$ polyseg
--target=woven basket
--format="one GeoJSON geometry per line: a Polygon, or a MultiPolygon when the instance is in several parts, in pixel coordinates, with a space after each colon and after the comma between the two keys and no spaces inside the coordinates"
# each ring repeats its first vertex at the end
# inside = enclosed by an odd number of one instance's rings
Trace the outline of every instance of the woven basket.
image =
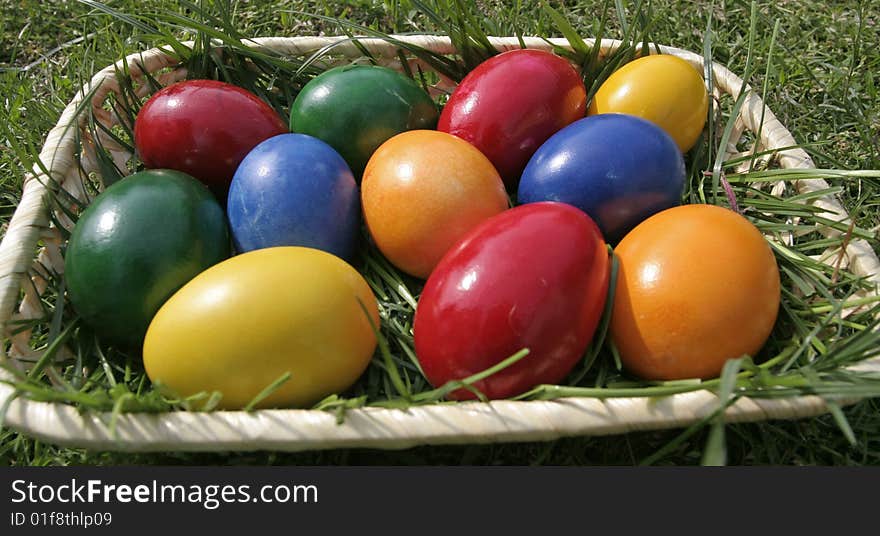
{"type": "MultiPolygon", "coordinates": [[[[421,406],[403,410],[372,408],[350,410],[341,424],[328,412],[309,410],[220,411],[208,413],[121,414],[111,432],[109,414],[83,413],[67,404],[36,402],[14,397],[13,387],[0,382],[0,407],[9,402],[4,424],[50,443],[95,449],[137,451],[301,450],[343,447],[405,448],[413,445],[545,440],[564,436],[616,434],[629,431],[681,427],[711,415],[719,406],[718,397],[709,391],[698,391],[658,398],[569,398],[552,401],[493,401],[421,406]]],[[[40,314],[40,296],[46,287],[46,267],[62,273],[61,233],[50,224],[45,173],[37,168],[25,178],[23,195],[0,247],[0,321],[6,334],[10,321],[33,318],[40,314]]],[[[105,108],[108,94],[120,91],[117,75],[125,64],[137,87],[145,70],[164,84],[185,78],[185,72],[167,52],[155,49],[128,57],[100,71],[72,101],[49,134],[40,158],[52,178],[73,194],[85,200],[80,171],[98,172],[84,113],[78,113],[84,105],[92,107],[96,120],[109,127],[119,123],[115,114],[105,108]],[[75,158],[77,143],[85,145],[80,162],[75,158]]],[[[747,421],[814,416],[828,411],[824,400],[814,395],[780,399],[741,398],[724,412],[727,421],[747,421]]],[[[748,92],[727,151],[736,153],[736,144],[746,130],[759,133],[758,149],[771,150],[796,145],[791,135],[754,93],[748,92]]],[[[361,57],[363,52],[344,37],[258,38],[246,44],[288,55],[306,55],[339,41],[334,53],[349,58],[361,57]]],[[[880,281],[880,264],[875,253],[863,239],[848,242],[843,258],[850,271],[874,283],[874,294],[880,281]]],[[[18,333],[0,348],[0,359],[34,359],[28,333],[18,333]]],[[[712,65],[716,92],[738,96],[743,81],[721,65],[712,65]]],[[[390,66],[400,68],[396,47],[381,39],[359,39],[360,43],[390,66]]],[[[454,53],[449,38],[433,36],[401,36],[397,39],[445,54],[454,53]]],[[[813,162],[802,149],[789,149],[775,154],[782,168],[813,168],[813,162]]],[[[812,202],[825,211],[824,218],[848,223],[848,215],[837,199],[826,196],[812,202]]],[[[661,52],[681,57],[703,71],[702,56],[676,48],[660,47],[661,52]]],[[[101,140],[122,169],[131,156],[109,138],[101,140]]],[[[825,180],[803,180],[792,184],[799,194],[828,188],[825,180]]],[[[549,50],[553,45],[567,47],[566,40],[525,39],[528,48],[549,50]]],[[[521,47],[517,38],[492,38],[491,43],[501,51],[521,47]]],[[[858,368],[880,370],[880,359],[859,363],[858,368]]],[[[602,40],[603,55],[620,45],[616,41],[602,40]]],[[[829,237],[840,232],[827,228],[820,230],[829,237]]],[[[440,86],[453,87],[451,81],[441,79],[440,86]]],[[[833,263],[840,255],[825,255],[833,263]]]]}

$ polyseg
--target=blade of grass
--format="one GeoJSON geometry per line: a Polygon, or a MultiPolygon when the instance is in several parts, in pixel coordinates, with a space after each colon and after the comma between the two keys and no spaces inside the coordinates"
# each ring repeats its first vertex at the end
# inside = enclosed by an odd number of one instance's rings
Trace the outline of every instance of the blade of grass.
{"type": "Polygon", "coordinates": [[[292,375],[290,371],[286,371],[270,384],[258,393],[243,409],[243,411],[248,412],[254,411],[257,405],[273,394],[275,392],[285,383],[290,380],[292,375]]]}
{"type": "Polygon", "coordinates": [[[724,409],[735,402],[735,398],[732,396],[738,374],[742,366],[743,358],[727,360],[722,369],[718,391],[719,406],[715,413],[704,450],[701,464],[705,466],[726,466],[727,456],[725,441],[725,432],[724,409]]]}

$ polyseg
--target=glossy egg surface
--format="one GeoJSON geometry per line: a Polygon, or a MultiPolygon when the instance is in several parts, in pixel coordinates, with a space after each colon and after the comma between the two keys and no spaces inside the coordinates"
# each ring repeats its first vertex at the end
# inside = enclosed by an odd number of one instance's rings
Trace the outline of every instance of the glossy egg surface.
{"type": "Polygon", "coordinates": [[[442,132],[421,130],[403,133],[389,140],[378,149],[367,166],[362,183],[362,203],[366,222],[373,240],[385,256],[397,267],[416,277],[427,278],[441,257],[472,228],[486,219],[507,209],[509,204],[501,179],[489,160],[471,145],[457,137],[442,132]]]}
{"type": "Polygon", "coordinates": [[[110,341],[128,348],[139,347],[150,321],[161,305],[176,291],[199,273],[229,256],[229,231],[222,208],[207,188],[191,176],[172,170],[146,170],[122,179],[97,196],[80,216],[70,238],[65,255],[65,271],[68,294],[76,311],[96,332],[110,341]]]}
{"type": "Polygon", "coordinates": [[[636,225],[653,214],[679,204],[683,191],[686,172],[684,160],[674,141],[660,128],[644,119],[624,114],[603,114],[582,119],[561,130],[544,143],[531,159],[523,174],[518,193],[518,202],[555,201],[569,203],[583,210],[595,220],[609,243],[615,244],[636,225]]]}
{"type": "Polygon", "coordinates": [[[266,140],[253,149],[245,158],[235,173],[228,196],[227,212],[237,251],[242,252],[277,246],[301,246],[321,249],[346,259],[352,259],[360,230],[360,193],[350,170],[340,155],[327,144],[316,138],[300,134],[284,134],[266,140]]]}
{"type": "Polygon", "coordinates": [[[531,156],[543,142],[560,129],[586,115],[586,90],[580,75],[568,61],[549,52],[534,50],[512,50],[493,57],[479,65],[462,80],[443,109],[437,129],[453,134],[471,143],[489,158],[510,189],[515,188],[523,169],[531,156]]]}
{"type": "Polygon", "coordinates": [[[211,80],[189,80],[170,85],[158,91],[146,102],[137,115],[134,130],[135,143],[138,155],[147,168],[164,168],[178,170],[189,174],[208,185],[219,195],[224,195],[238,165],[250,150],[264,140],[287,131],[287,126],[274,109],[255,95],[242,88],[223,82],[211,80]]]}
{"type": "Polygon", "coordinates": [[[378,305],[367,283],[355,269],[337,257],[319,250],[299,247],[279,247],[258,250],[236,256],[202,273],[179,291],[163,306],[150,325],[143,347],[144,363],[148,376],[180,396],[219,391],[222,395],[219,408],[242,409],[267,387],[289,373],[290,378],[259,403],[258,407],[307,407],[325,397],[348,389],[365,370],[376,347],[376,340],[372,325],[378,326],[378,305]]]}
{"type": "Polygon", "coordinates": [[[681,151],[686,152],[697,142],[707,120],[709,98],[702,75],[685,60],[673,55],[662,54],[642,57],[628,63],[610,75],[597,91],[590,104],[589,114],[622,113],[639,116],[658,125],[673,138],[681,151]]]}
{"type": "MultiPolygon", "coordinates": [[[[560,382],[581,359],[596,329],[606,300],[610,265],[606,246],[595,223],[583,212],[569,205],[558,203],[536,203],[517,207],[491,218],[472,231],[445,256],[426,283],[416,311],[414,326],[416,352],[425,375],[435,387],[484,371],[525,348],[531,353],[510,367],[474,384],[488,398],[504,398],[519,394],[538,384],[560,382]]],[[[456,399],[474,398],[470,391],[459,389],[450,396],[456,399]]]]}
{"type": "Polygon", "coordinates": [[[305,85],[291,106],[290,125],[292,131],[314,136],[326,142],[341,154],[359,180],[366,164],[376,149],[388,139],[404,131],[419,129],[431,129],[436,126],[438,115],[437,106],[418,83],[401,73],[386,67],[367,65],[348,65],[327,70],[305,85]]]}
{"type": "Polygon", "coordinates": [[[765,239],[753,224],[740,215],[728,209],[710,205],[685,205],[664,211],[648,219],[626,236],[615,249],[620,265],[611,325],[611,334],[625,368],[637,376],[651,380],[670,380],[692,378],[709,378],[717,376],[727,360],[747,355],[755,357],[773,329],[780,303],[780,275],[775,258],[765,239]]]}

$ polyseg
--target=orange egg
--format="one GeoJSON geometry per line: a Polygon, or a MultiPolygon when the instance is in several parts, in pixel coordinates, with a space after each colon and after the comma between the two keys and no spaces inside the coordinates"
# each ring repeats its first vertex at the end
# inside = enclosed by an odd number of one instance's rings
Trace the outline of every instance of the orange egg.
{"type": "Polygon", "coordinates": [[[644,221],[623,238],[615,250],[620,262],[611,326],[612,337],[625,369],[649,381],[718,377],[726,360],[757,353],[769,337],[777,316],[780,300],[780,276],[773,253],[760,232],[745,218],[728,209],[709,205],[686,205],[665,210],[644,221]]]}
{"type": "Polygon", "coordinates": [[[502,180],[490,161],[476,148],[459,138],[439,131],[415,130],[394,136],[379,147],[368,162],[362,179],[362,206],[369,231],[379,249],[398,268],[419,278],[427,278],[444,253],[477,224],[509,207],[502,180]]]}

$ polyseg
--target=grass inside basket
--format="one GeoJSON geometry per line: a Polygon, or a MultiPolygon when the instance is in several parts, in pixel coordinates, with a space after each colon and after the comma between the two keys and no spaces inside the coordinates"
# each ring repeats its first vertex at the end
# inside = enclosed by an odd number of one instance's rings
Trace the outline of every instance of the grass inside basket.
{"type": "MultiPolygon", "coordinates": [[[[867,397],[880,395],[880,377],[845,368],[880,353],[877,298],[855,296],[869,285],[833,260],[823,262],[814,257],[856,238],[872,238],[873,232],[828,221],[808,202],[814,198],[843,191],[846,181],[879,176],[876,172],[774,169],[772,153],[751,148],[755,134],[748,134],[739,141],[739,154],[728,158],[726,149],[745,93],[736,102],[728,96],[719,98],[701,142],[686,156],[689,182],[682,202],[734,205],[770,238],[781,271],[783,290],[779,319],[768,343],[758,356],[731,361],[720,378],[708,381],[642,382],[624,374],[605,335],[609,310],[581,364],[558,386],[540,386],[518,398],[658,396],[709,388],[722,394],[719,411],[740,396],[781,397],[813,393],[828,397],[867,397]],[[833,182],[829,191],[790,196],[790,181],[821,177],[833,182]],[[827,239],[816,228],[836,225],[842,233],[827,239]]],[[[71,403],[84,410],[123,412],[210,409],[216,397],[212,392],[180,400],[152,387],[137,357],[105,345],[80,322],[64,298],[64,277],[46,266],[47,289],[42,294],[43,316],[11,327],[14,332],[32,330],[31,345],[40,352],[37,361],[5,366],[17,376],[13,383],[19,395],[35,400],[71,403]]],[[[218,78],[244,87],[263,97],[283,115],[300,87],[335,56],[331,46],[310,57],[284,57],[244,46],[227,3],[189,4],[190,16],[171,13],[125,15],[97,2],[84,2],[136,27],[151,40],[171,46],[192,78],[218,78]],[[179,41],[181,31],[195,39],[191,50],[179,41]]],[[[364,376],[349,392],[322,400],[315,408],[336,411],[342,419],[346,409],[367,405],[393,407],[438,403],[456,384],[433,390],[420,373],[412,344],[412,319],[421,283],[397,271],[365,238],[356,266],[372,286],[381,306],[380,349],[364,376]]],[[[448,3],[446,11],[413,1],[454,42],[459,54],[447,57],[409,46],[400,54],[418,57],[436,71],[456,80],[494,52],[481,22],[459,2],[448,3]]],[[[650,39],[651,12],[646,7],[629,20],[619,10],[622,46],[607,56],[583,42],[561,13],[547,11],[557,30],[569,40],[571,50],[556,50],[581,66],[590,96],[612,71],[646,50],[650,39]]],[[[142,101],[125,72],[121,72],[122,98],[105,104],[121,111],[122,124],[109,130],[89,116],[88,123],[93,139],[109,139],[132,152],[131,125],[142,101]]],[[[96,152],[101,174],[84,177],[84,189],[95,195],[100,188],[139,168],[136,159],[121,165],[99,143],[96,152]]],[[[57,187],[50,201],[55,225],[64,230],[82,207],[76,199],[57,187]]],[[[370,28],[324,17],[344,34],[391,38],[370,28]]],[[[753,7],[745,81],[756,71],[751,52],[758,15],[753,7]]],[[[406,73],[427,86],[437,82],[435,75],[420,70],[406,73]]],[[[705,33],[704,58],[711,63],[711,30],[705,33]]],[[[483,374],[490,374],[522,357],[521,352],[483,374]]],[[[842,429],[848,430],[843,414],[830,406],[842,429]]],[[[599,38],[607,25],[602,17],[597,29],[599,38]]],[[[22,161],[35,156],[21,149],[22,161]]],[[[374,61],[365,48],[362,61],[374,61]]],[[[764,67],[770,72],[772,56],[764,67]]]]}

